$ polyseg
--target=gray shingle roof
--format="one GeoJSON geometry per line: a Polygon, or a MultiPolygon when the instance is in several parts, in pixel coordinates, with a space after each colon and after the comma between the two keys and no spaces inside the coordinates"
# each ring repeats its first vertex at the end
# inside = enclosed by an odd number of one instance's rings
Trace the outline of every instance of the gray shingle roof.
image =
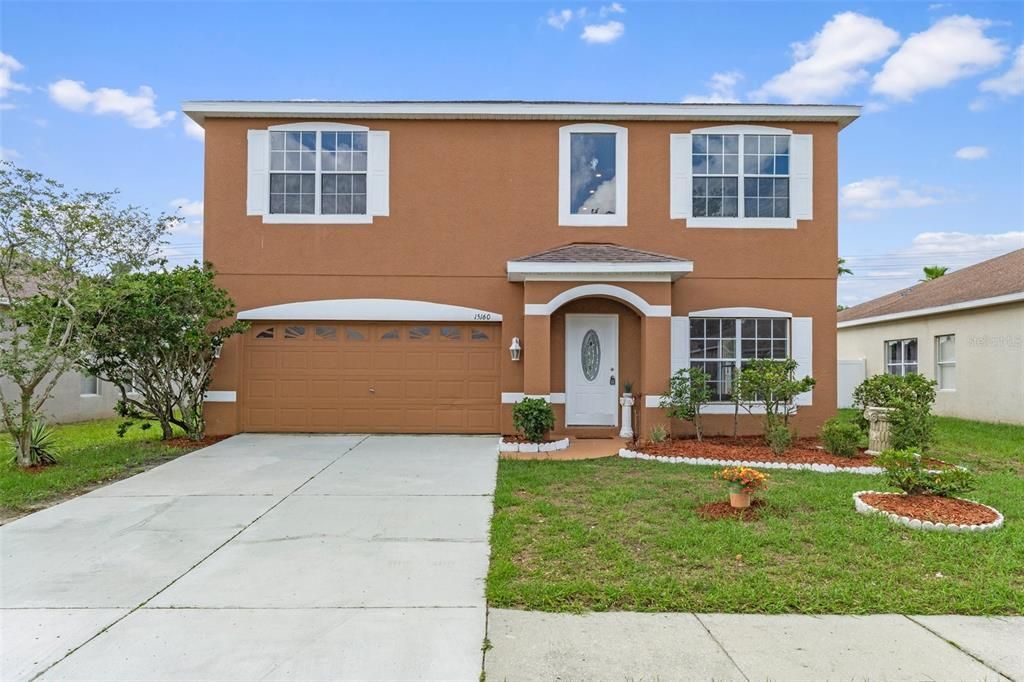
{"type": "Polygon", "coordinates": [[[646,263],[659,262],[663,263],[680,262],[687,262],[687,259],[664,254],[640,250],[609,243],[570,243],[517,259],[511,262],[572,263],[646,263]]]}

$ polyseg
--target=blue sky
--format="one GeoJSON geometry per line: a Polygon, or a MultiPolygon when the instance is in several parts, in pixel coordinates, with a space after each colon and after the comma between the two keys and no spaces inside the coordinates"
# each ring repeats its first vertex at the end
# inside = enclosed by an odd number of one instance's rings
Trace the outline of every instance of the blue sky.
{"type": "Polygon", "coordinates": [[[1024,245],[1024,3],[815,2],[811,3],[373,3],[62,3],[6,1],[0,10],[0,142],[3,157],[83,189],[120,188],[126,200],[160,212],[181,204],[188,220],[171,241],[179,263],[201,255],[202,141],[178,110],[186,99],[550,99],[571,100],[828,102],[866,104],[866,114],[842,133],[840,249],[856,273],[841,282],[840,302],[849,304],[914,283],[923,264],[966,265],[1024,245]]]}

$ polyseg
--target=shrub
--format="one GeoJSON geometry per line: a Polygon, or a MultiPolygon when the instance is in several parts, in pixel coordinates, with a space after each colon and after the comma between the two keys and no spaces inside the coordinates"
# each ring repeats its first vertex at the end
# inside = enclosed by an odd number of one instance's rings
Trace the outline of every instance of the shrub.
{"type": "Polygon", "coordinates": [[[703,433],[701,415],[701,408],[710,401],[712,395],[709,383],[710,377],[704,370],[696,367],[678,369],[670,378],[670,385],[668,395],[661,397],[660,406],[665,409],[668,417],[693,422],[696,432],[697,440],[701,442],[703,433]]]}
{"type": "Polygon", "coordinates": [[[876,463],[885,469],[887,482],[908,494],[933,495],[945,497],[967,492],[974,489],[977,478],[969,471],[958,467],[936,471],[927,471],[922,464],[920,455],[908,449],[894,449],[885,451],[876,458],[876,463]]]}
{"type": "MultiPolygon", "coordinates": [[[[37,419],[29,426],[29,448],[33,462],[40,466],[57,464],[57,440],[55,428],[37,419]]],[[[17,459],[17,448],[15,444],[15,462],[17,459]]]]}
{"type": "Polygon", "coordinates": [[[555,422],[554,410],[544,398],[525,398],[513,406],[513,426],[530,442],[540,442],[548,432],[554,428],[555,422]]]}
{"type": "Polygon", "coordinates": [[[891,446],[895,449],[915,448],[925,451],[931,443],[934,427],[931,409],[935,399],[936,382],[918,374],[909,374],[902,376],[880,374],[867,379],[854,390],[854,406],[859,409],[858,424],[865,433],[868,428],[868,422],[863,416],[864,409],[869,406],[892,408],[896,409],[890,419],[891,446]]]}
{"type": "Polygon", "coordinates": [[[734,394],[738,394],[743,403],[761,405],[764,410],[763,432],[766,440],[772,427],[780,421],[787,426],[789,417],[793,410],[792,403],[796,396],[812,389],[816,381],[808,375],[798,380],[795,375],[797,364],[793,359],[782,360],[756,359],[749,362],[741,371],[739,381],[734,388],[734,394]]]}
{"type": "Polygon", "coordinates": [[[793,435],[789,428],[784,423],[777,421],[773,421],[770,425],[766,427],[765,440],[768,445],[774,454],[779,455],[783,454],[791,445],[793,440],[793,435]]]}
{"type": "Polygon", "coordinates": [[[834,417],[825,422],[821,430],[821,436],[825,451],[830,454],[851,457],[856,454],[861,435],[861,431],[856,424],[843,420],[838,417],[834,417]]]}
{"type": "Polygon", "coordinates": [[[650,435],[650,439],[652,443],[660,443],[665,441],[668,436],[668,431],[663,424],[657,424],[651,428],[650,435]]]}
{"type": "Polygon", "coordinates": [[[739,466],[725,468],[715,473],[715,477],[726,482],[729,486],[732,492],[742,492],[751,493],[765,486],[769,475],[752,468],[739,466]]]}

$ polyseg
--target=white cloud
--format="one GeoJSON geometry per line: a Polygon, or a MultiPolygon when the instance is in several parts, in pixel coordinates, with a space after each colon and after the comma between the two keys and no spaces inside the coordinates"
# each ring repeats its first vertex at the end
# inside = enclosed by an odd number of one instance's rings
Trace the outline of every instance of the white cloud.
{"type": "Polygon", "coordinates": [[[1009,70],[1001,76],[986,80],[980,84],[979,89],[984,92],[990,92],[1005,97],[1024,94],[1024,43],[1016,50],[1014,60],[1009,70]]]}
{"type": "Polygon", "coordinates": [[[612,20],[604,24],[591,24],[585,26],[580,38],[590,44],[606,44],[614,42],[624,34],[625,27],[622,22],[612,20]]]}
{"type": "MultiPolygon", "coordinates": [[[[6,53],[0,52],[0,98],[4,97],[9,93],[13,91],[22,92],[28,92],[30,88],[22,84],[15,81],[13,77],[14,73],[23,69],[24,67],[19,61],[12,56],[6,53]]],[[[9,105],[4,108],[13,108],[9,105]]]]}
{"type": "Polygon", "coordinates": [[[792,102],[816,102],[825,101],[843,94],[852,86],[868,77],[865,66],[886,56],[899,40],[898,32],[888,27],[880,20],[853,12],[846,12],[833,16],[809,42],[791,44],[795,63],[788,70],[773,77],[752,95],[760,100],[777,98],[792,102]]]}
{"type": "Polygon", "coordinates": [[[954,154],[956,158],[964,160],[978,160],[988,157],[989,149],[983,146],[968,146],[958,149],[954,154]]]}
{"type": "Polygon", "coordinates": [[[945,86],[954,81],[998,65],[1005,55],[1006,47],[996,39],[985,36],[984,31],[992,22],[967,16],[951,16],[937,22],[927,30],[913,35],[885,62],[881,71],[874,77],[872,91],[899,100],[910,100],[920,92],[945,86]]]}
{"type": "Polygon", "coordinates": [[[938,11],[946,8],[952,5],[949,3],[933,3],[928,6],[928,11],[938,11]]]}
{"type": "Polygon", "coordinates": [[[921,279],[923,265],[946,265],[955,270],[1024,247],[1024,231],[1009,231],[1004,233],[976,234],[961,232],[924,232],[915,236],[908,247],[872,255],[846,258],[847,264],[854,272],[853,277],[845,276],[839,279],[839,302],[845,305],[853,305],[915,284],[921,279]]]}
{"type": "Polygon", "coordinates": [[[573,19],[574,15],[573,10],[569,9],[563,9],[559,11],[550,11],[546,20],[548,25],[559,30],[563,30],[569,22],[573,19]]]}
{"type": "Polygon", "coordinates": [[[864,106],[864,113],[879,113],[885,111],[889,109],[889,105],[887,103],[878,101],[868,101],[864,106]]]}
{"type": "Polygon", "coordinates": [[[684,98],[684,103],[725,103],[741,101],[736,92],[736,86],[744,78],[738,70],[729,72],[721,72],[713,74],[708,82],[710,93],[702,95],[689,95],[684,98]]]}
{"type": "Polygon", "coordinates": [[[21,153],[12,148],[0,146],[0,161],[13,161],[21,157],[21,153]]]}
{"type": "Polygon", "coordinates": [[[183,118],[183,129],[185,134],[190,137],[202,141],[205,139],[205,129],[187,116],[183,118]]]}
{"type": "Polygon", "coordinates": [[[169,202],[169,206],[178,211],[185,217],[203,217],[204,202],[201,200],[190,200],[186,198],[178,198],[169,202]]]}
{"type": "Polygon", "coordinates": [[[108,88],[99,88],[90,92],[82,82],[65,79],[49,84],[49,93],[52,100],[64,108],[74,111],[83,111],[88,110],[97,115],[108,114],[123,116],[133,127],[147,129],[164,125],[175,117],[175,112],[170,111],[158,113],[155,105],[156,95],[152,88],[144,85],[139,88],[137,94],[131,95],[120,89],[108,88]]]}
{"type": "Polygon", "coordinates": [[[844,209],[844,217],[856,220],[867,220],[875,217],[878,210],[901,208],[919,208],[947,202],[951,200],[950,192],[939,188],[913,188],[904,186],[900,179],[895,177],[873,177],[850,183],[841,188],[840,199],[844,209]]]}
{"type": "Polygon", "coordinates": [[[605,17],[610,14],[620,14],[626,12],[625,8],[618,2],[612,2],[611,4],[600,8],[599,13],[601,17],[605,17]]]}

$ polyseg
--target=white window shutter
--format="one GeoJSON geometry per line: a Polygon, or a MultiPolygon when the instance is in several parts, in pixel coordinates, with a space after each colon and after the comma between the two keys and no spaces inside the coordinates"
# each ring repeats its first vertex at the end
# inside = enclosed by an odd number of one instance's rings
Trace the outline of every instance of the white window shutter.
{"type": "Polygon", "coordinates": [[[248,172],[247,195],[247,215],[266,215],[269,211],[269,130],[248,130],[248,147],[247,158],[248,172]]]}
{"type": "Polygon", "coordinates": [[[792,135],[790,143],[790,166],[791,216],[796,219],[803,220],[811,220],[813,215],[813,135],[792,135]]]}
{"type": "MultiPolygon", "coordinates": [[[[812,368],[813,346],[812,342],[813,326],[813,318],[807,317],[793,317],[792,322],[792,357],[797,363],[795,378],[800,379],[806,376],[813,376],[812,368]]],[[[812,404],[812,390],[798,395],[793,402],[798,406],[812,404]]]]}
{"type": "Polygon", "coordinates": [[[670,219],[691,217],[692,207],[692,134],[670,134],[670,219]]]}
{"type": "Polygon", "coordinates": [[[389,216],[389,131],[370,131],[368,137],[368,174],[367,181],[368,187],[367,214],[377,216],[389,216]]]}
{"type": "Polygon", "coordinates": [[[688,368],[690,364],[689,351],[690,344],[689,339],[689,318],[685,316],[679,317],[671,317],[670,338],[670,352],[671,370],[672,374],[683,368],[688,368]]]}

